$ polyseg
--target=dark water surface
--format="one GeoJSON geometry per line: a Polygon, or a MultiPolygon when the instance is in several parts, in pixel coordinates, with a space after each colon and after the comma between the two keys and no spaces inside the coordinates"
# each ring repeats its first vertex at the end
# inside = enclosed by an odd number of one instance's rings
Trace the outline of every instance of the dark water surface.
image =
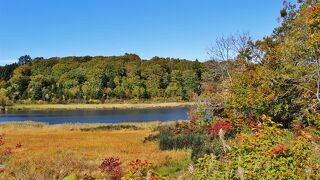
{"type": "Polygon", "coordinates": [[[101,110],[103,109],[95,110],[75,110],[41,111],[13,111],[0,114],[0,122],[24,121],[28,121],[45,122],[51,124],[76,123],[110,123],[133,122],[138,122],[161,121],[165,121],[184,120],[188,118],[188,108],[184,107],[179,107],[175,108],[168,108],[146,109],[115,109],[101,110]]]}

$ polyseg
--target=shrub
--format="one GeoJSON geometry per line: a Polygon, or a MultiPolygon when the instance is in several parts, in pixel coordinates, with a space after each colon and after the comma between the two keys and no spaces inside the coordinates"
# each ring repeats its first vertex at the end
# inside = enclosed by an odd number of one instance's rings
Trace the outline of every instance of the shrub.
{"type": "Polygon", "coordinates": [[[101,126],[94,127],[82,128],[79,130],[84,131],[101,131],[118,130],[127,129],[134,130],[138,130],[142,129],[134,125],[103,125],[101,126]]]}
{"type": "Polygon", "coordinates": [[[5,143],[4,139],[4,135],[2,135],[4,134],[0,135],[0,146],[4,145],[5,143]]]}
{"type": "Polygon", "coordinates": [[[278,125],[268,120],[270,119],[264,119],[267,121],[258,129],[256,129],[249,133],[239,133],[234,141],[229,142],[232,146],[232,151],[228,152],[222,157],[218,157],[214,155],[206,155],[202,158],[199,158],[195,172],[195,175],[200,179],[232,179],[236,178],[257,179],[297,179],[304,178],[318,179],[320,176],[320,167],[318,162],[320,162],[319,145],[310,140],[310,137],[301,135],[295,136],[290,131],[283,129],[278,125]]]}
{"type": "MultiPolygon", "coordinates": [[[[189,122],[177,123],[173,126],[169,127],[162,127],[159,134],[154,138],[159,138],[160,149],[165,150],[182,149],[191,148],[192,150],[191,159],[194,161],[206,154],[214,153],[213,154],[221,157],[223,150],[223,144],[219,139],[218,135],[220,129],[224,130],[227,134],[226,135],[227,138],[233,137],[233,125],[230,123],[221,121],[217,121],[215,124],[208,127],[207,125],[213,123],[205,123],[204,126],[197,125],[198,121],[192,120],[189,122]]],[[[148,139],[153,138],[152,136],[148,139]]]]}
{"type": "Polygon", "coordinates": [[[2,153],[3,156],[8,156],[12,154],[12,149],[8,147],[4,149],[2,153]]]}
{"type": "Polygon", "coordinates": [[[129,167],[129,171],[123,178],[124,180],[129,179],[141,180],[148,179],[154,180],[162,178],[157,173],[153,171],[151,162],[147,160],[142,160],[138,159],[134,161],[132,161],[130,162],[129,167]]]}
{"type": "Polygon", "coordinates": [[[21,143],[17,143],[16,145],[16,149],[18,149],[22,147],[22,144],[21,143]]]}
{"type": "Polygon", "coordinates": [[[121,179],[122,170],[120,162],[118,158],[110,157],[105,159],[104,159],[101,165],[100,166],[101,171],[106,174],[106,175],[112,179],[121,179]]]}
{"type": "Polygon", "coordinates": [[[222,121],[216,123],[212,126],[207,128],[206,131],[209,132],[210,132],[216,135],[220,135],[219,134],[220,129],[225,130],[223,131],[227,132],[231,131],[233,127],[231,123],[223,122],[220,122],[222,121]]]}
{"type": "Polygon", "coordinates": [[[144,143],[148,142],[157,141],[160,139],[160,134],[158,133],[156,134],[151,134],[144,138],[144,143]]]}
{"type": "Polygon", "coordinates": [[[76,178],[74,176],[70,175],[65,177],[64,176],[63,180],[76,180],[76,178]]]}
{"type": "Polygon", "coordinates": [[[196,144],[195,143],[192,147],[192,151],[191,158],[194,162],[196,162],[198,158],[202,157],[205,155],[209,154],[213,154],[220,157],[222,154],[223,156],[223,149],[222,144],[219,138],[215,137],[214,138],[208,137],[211,139],[205,138],[204,138],[196,144]]]}
{"type": "Polygon", "coordinates": [[[198,134],[181,134],[173,135],[169,132],[164,131],[160,132],[160,149],[163,150],[183,149],[189,148],[201,144],[205,138],[205,136],[206,135],[197,133],[198,134]]]}

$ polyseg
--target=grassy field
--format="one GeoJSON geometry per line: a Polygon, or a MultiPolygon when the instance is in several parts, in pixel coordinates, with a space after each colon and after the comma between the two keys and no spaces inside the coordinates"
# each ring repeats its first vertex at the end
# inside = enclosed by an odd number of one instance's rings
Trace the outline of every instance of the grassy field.
{"type": "Polygon", "coordinates": [[[176,107],[191,106],[195,104],[192,102],[169,102],[167,103],[139,103],[135,104],[131,103],[125,103],[97,104],[15,104],[12,106],[8,106],[8,109],[15,110],[62,110],[83,109],[120,109],[141,108],[153,108],[176,107]]]}
{"type": "Polygon", "coordinates": [[[40,123],[28,122],[22,122],[18,123],[0,123],[0,133],[4,135],[4,144],[0,146],[1,156],[1,164],[5,165],[5,170],[0,175],[2,179],[61,179],[68,175],[73,175],[79,178],[89,175],[99,179],[105,178],[98,168],[104,158],[109,157],[119,157],[125,170],[130,161],[137,159],[145,160],[149,160],[164,174],[172,174],[176,171],[183,169],[185,165],[189,162],[190,152],[186,150],[180,151],[160,151],[157,142],[150,142],[144,143],[144,137],[154,133],[152,129],[161,122],[145,123],[117,124],[118,125],[95,124],[77,124],[49,125],[40,123]],[[8,155],[4,155],[7,147],[12,148],[12,154],[8,155]],[[21,148],[15,147],[21,142],[21,148]],[[176,165],[176,169],[169,166],[176,165]]]}

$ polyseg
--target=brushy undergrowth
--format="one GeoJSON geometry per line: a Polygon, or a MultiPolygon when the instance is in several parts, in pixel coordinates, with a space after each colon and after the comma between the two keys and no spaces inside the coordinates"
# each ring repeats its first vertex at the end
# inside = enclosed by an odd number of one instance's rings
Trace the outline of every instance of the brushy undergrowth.
{"type": "Polygon", "coordinates": [[[105,125],[101,126],[94,127],[84,128],[80,128],[81,131],[99,131],[116,130],[126,129],[135,130],[140,130],[143,128],[139,127],[138,127],[134,125],[105,125]]]}
{"type": "Polygon", "coordinates": [[[10,122],[0,123],[0,127],[5,127],[3,128],[8,127],[43,127],[48,125],[48,123],[41,122],[29,121],[25,121],[21,122],[10,122]]]}
{"type": "Polygon", "coordinates": [[[319,145],[312,140],[312,136],[306,131],[300,131],[299,134],[294,135],[290,131],[283,129],[268,119],[263,125],[249,133],[239,133],[235,139],[229,142],[231,149],[224,156],[220,157],[210,154],[198,159],[195,174],[198,178],[203,180],[212,179],[280,179],[320,179],[320,163],[319,145]]]}

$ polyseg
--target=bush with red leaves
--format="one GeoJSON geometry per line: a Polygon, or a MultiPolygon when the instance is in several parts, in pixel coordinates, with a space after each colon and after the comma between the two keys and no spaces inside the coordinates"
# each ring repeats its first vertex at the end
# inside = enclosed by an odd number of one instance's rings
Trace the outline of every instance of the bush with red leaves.
{"type": "Polygon", "coordinates": [[[207,128],[206,131],[214,134],[217,135],[219,134],[220,129],[222,129],[226,132],[228,132],[232,130],[233,129],[233,125],[231,124],[232,123],[224,122],[221,121],[216,123],[212,126],[207,128]]]}
{"type": "Polygon", "coordinates": [[[8,147],[4,149],[2,153],[4,156],[8,156],[12,154],[12,149],[8,147]]]}
{"type": "Polygon", "coordinates": [[[17,143],[16,145],[16,149],[18,149],[22,147],[22,144],[21,143],[17,143]]]}
{"type": "Polygon", "coordinates": [[[5,144],[4,137],[4,135],[2,133],[0,136],[0,146],[5,144]]]}
{"type": "Polygon", "coordinates": [[[105,173],[108,176],[113,179],[121,179],[122,170],[121,166],[120,161],[118,158],[110,157],[105,159],[104,159],[101,165],[100,166],[101,171],[105,173]]]}
{"type": "Polygon", "coordinates": [[[270,155],[274,155],[274,156],[286,154],[286,153],[288,150],[289,149],[287,145],[281,144],[279,144],[274,147],[272,149],[270,153],[270,155]]]}
{"type": "Polygon", "coordinates": [[[6,170],[4,165],[0,165],[0,173],[6,172],[4,171],[6,170]]]}

